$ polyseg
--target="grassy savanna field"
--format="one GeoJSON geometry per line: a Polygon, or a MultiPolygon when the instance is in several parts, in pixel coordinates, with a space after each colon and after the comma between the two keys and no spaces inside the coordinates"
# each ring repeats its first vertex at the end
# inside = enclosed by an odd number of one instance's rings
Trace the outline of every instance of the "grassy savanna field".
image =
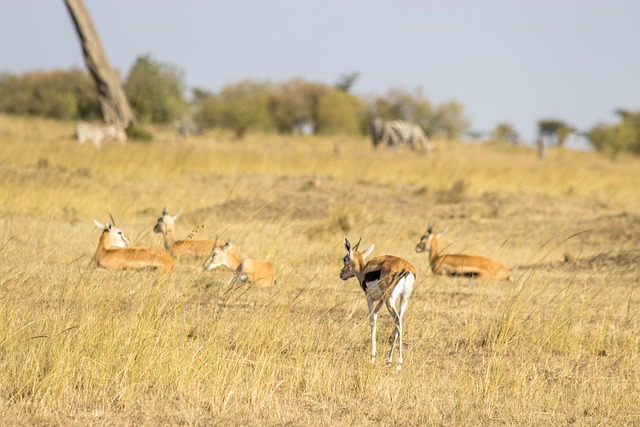
{"type": "Polygon", "coordinates": [[[106,143],[101,152],[72,140],[73,123],[0,116],[0,424],[5,425],[280,425],[640,425],[640,160],[633,158],[610,159],[596,154],[553,149],[542,162],[531,148],[494,144],[466,144],[438,140],[438,150],[428,155],[382,150],[374,153],[367,139],[251,135],[237,142],[224,133],[210,133],[175,144],[171,130],[158,128],[154,143],[106,143]],[[202,272],[201,260],[187,261],[168,274],[151,271],[106,271],[91,264],[100,233],[91,220],[107,221],[110,212],[134,244],[162,248],[161,237],[151,230],[164,206],[171,212],[184,211],[177,221],[177,238],[230,238],[247,255],[271,261],[277,269],[277,287],[226,286],[228,271],[202,272]],[[402,372],[384,366],[392,320],[383,307],[378,326],[378,361],[369,364],[369,327],[365,298],[356,280],[340,281],[344,235],[366,247],[375,242],[374,255],[394,254],[414,264],[419,274],[404,322],[405,362],[402,372]],[[512,269],[512,283],[490,283],[431,275],[426,255],[413,252],[429,221],[449,230],[441,239],[441,251],[476,253],[499,259],[512,269]]]}

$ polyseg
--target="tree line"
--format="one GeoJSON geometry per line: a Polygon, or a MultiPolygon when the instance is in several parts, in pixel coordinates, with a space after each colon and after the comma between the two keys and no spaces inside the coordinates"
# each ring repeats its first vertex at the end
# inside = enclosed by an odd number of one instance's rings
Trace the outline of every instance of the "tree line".
{"type": "MultiPolygon", "coordinates": [[[[244,80],[227,84],[216,92],[198,88],[192,89],[190,99],[185,96],[187,92],[182,71],[172,65],[159,62],[147,55],[138,58],[123,81],[125,93],[138,122],[142,124],[155,124],[170,123],[187,115],[191,116],[201,129],[221,128],[231,130],[240,138],[248,131],[259,131],[283,133],[340,134],[361,134],[367,132],[369,122],[375,115],[390,120],[400,119],[413,122],[421,126],[430,135],[457,139],[468,131],[470,124],[462,105],[454,100],[435,105],[424,96],[421,90],[392,89],[386,95],[366,98],[349,92],[358,75],[355,73],[343,76],[334,84],[311,82],[301,78],[295,78],[282,82],[244,80]]],[[[100,104],[90,77],[80,69],[40,71],[18,75],[0,74],[0,113],[22,115],[34,115],[66,120],[96,120],[100,118],[100,104]]]]}
{"type": "MultiPolygon", "coordinates": [[[[427,99],[421,90],[390,89],[386,94],[377,96],[359,96],[350,91],[358,77],[357,73],[343,75],[333,84],[311,82],[301,78],[294,78],[281,82],[245,80],[226,84],[217,92],[194,87],[188,97],[183,72],[173,65],[160,62],[148,55],[139,56],[124,79],[124,91],[139,124],[155,124],[170,123],[187,116],[191,117],[201,130],[220,128],[231,130],[239,139],[248,131],[334,135],[338,134],[359,135],[368,133],[368,124],[376,115],[388,120],[405,120],[416,124],[423,128],[429,136],[454,139],[473,134],[470,130],[472,124],[461,104],[453,99],[436,105],[427,99]]],[[[97,120],[101,118],[100,104],[91,77],[81,69],[38,71],[15,75],[8,73],[0,73],[0,113],[39,116],[65,120],[97,120]]],[[[570,134],[575,133],[585,137],[596,150],[612,154],[624,152],[640,153],[640,111],[619,110],[619,122],[612,124],[598,124],[588,131],[579,131],[558,119],[543,119],[538,121],[539,138],[561,146],[570,134]]],[[[487,136],[493,140],[517,143],[519,139],[516,129],[510,123],[498,123],[487,136]]]]}

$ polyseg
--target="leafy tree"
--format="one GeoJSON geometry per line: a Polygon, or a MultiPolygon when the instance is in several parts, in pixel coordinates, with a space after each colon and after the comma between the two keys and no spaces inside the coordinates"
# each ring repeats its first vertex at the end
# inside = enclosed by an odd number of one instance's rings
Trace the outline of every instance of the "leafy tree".
{"type": "Polygon", "coordinates": [[[358,133],[359,127],[359,100],[345,92],[337,90],[331,90],[322,94],[319,99],[317,109],[317,113],[316,132],[322,134],[354,134],[358,133]]]}
{"type": "Polygon", "coordinates": [[[307,82],[299,78],[295,78],[273,87],[269,97],[269,111],[278,132],[283,133],[291,133],[296,131],[306,125],[310,125],[315,129],[317,120],[317,108],[319,100],[323,93],[330,89],[324,85],[307,82]]]}
{"type": "Polygon", "coordinates": [[[359,78],[360,74],[361,73],[356,72],[342,75],[338,81],[335,85],[335,89],[347,93],[349,93],[356,80],[359,78]]]}
{"type": "Polygon", "coordinates": [[[562,147],[570,134],[575,131],[575,129],[561,120],[553,119],[540,119],[538,122],[538,136],[536,141],[538,148],[538,155],[540,158],[544,158],[546,153],[546,149],[549,145],[554,144],[562,147]]]}
{"type": "Polygon", "coordinates": [[[273,126],[269,111],[269,84],[246,80],[237,83],[224,86],[219,94],[210,95],[201,100],[199,110],[196,116],[196,120],[201,127],[205,128],[220,127],[233,130],[237,138],[242,138],[249,129],[270,130],[273,126]]]}
{"type": "Polygon", "coordinates": [[[157,62],[148,55],[145,55],[137,58],[136,62],[129,72],[125,86],[126,94],[137,117],[141,122],[166,123],[176,119],[187,111],[188,105],[184,97],[185,86],[183,82],[183,73],[174,66],[157,62]]]}
{"type": "Polygon", "coordinates": [[[470,121],[464,112],[463,105],[455,101],[445,102],[435,107],[424,97],[422,90],[418,88],[412,92],[401,89],[391,89],[385,96],[374,99],[368,113],[364,118],[362,129],[367,129],[368,123],[374,116],[379,116],[387,120],[399,119],[414,123],[426,130],[427,134],[443,136],[452,139],[460,137],[470,128],[470,121]]]}
{"type": "Polygon", "coordinates": [[[85,72],[79,69],[72,69],[67,71],[42,71],[27,73],[18,76],[5,73],[0,76],[0,112],[11,114],[43,116],[58,119],[94,119],[102,117],[99,101],[91,80],[85,72]]]}
{"type": "Polygon", "coordinates": [[[471,122],[464,112],[464,107],[458,101],[448,101],[439,105],[434,111],[431,127],[433,135],[438,135],[443,136],[449,139],[457,139],[470,129],[471,122]]]}
{"type": "Polygon", "coordinates": [[[562,147],[565,143],[569,135],[575,131],[573,127],[560,120],[554,119],[542,119],[538,121],[538,132],[539,136],[548,140],[562,147]]]}
{"type": "Polygon", "coordinates": [[[498,141],[508,142],[510,143],[517,144],[519,140],[519,136],[517,131],[513,125],[509,123],[498,123],[493,130],[490,135],[491,139],[498,141]]]}
{"type": "Polygon", "coordinates": [[[616,113],[620,119],[618,123],[608,125],[600,123],[596,125],[584,135],[590,143],[597,151],[607,153],[614,156],[622,152],[628,152],[636,154],[640,154],[640,111],[635,112],[624,110],[617,110],[616,113]]]}
{"type": "Polygon", "coordinates": [[[421,89],[419,88],[411,92],[401,89],[395,88],[389,90],[385,96],[380,97],[376,97],[373,101],[368,113],[364,117],[364,121],[361,127],[364,132],[368,132],[368,124],[374,116],[379,116],[387,120],[403,120],[417,124],[431,134],[433,130],[433,109],[431,103],[425,98],[421,89]]]}

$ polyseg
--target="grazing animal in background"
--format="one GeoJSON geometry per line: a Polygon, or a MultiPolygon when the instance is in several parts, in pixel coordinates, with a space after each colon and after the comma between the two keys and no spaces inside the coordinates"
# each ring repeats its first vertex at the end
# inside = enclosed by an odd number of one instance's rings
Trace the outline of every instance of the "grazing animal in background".
{"type": "Polygon", "coordinates": [[[396,340],[399,341],[398,369],[402,368],[403,358],[402,329],[402,317],[407,308],[409,298],[411,294],[416,277],[416,270],[411,264],[401,258],[393,256],[378,256],[365,263],[366,258],[370,255],[374,248],[373,244],[362,253],[358,252],[360,241],[353,247],[346,236],[343,242],[347,253],[343,260],[343,267],[340,272],[340,279],[346,280],[352,277],[356,277],[365,294],[368,306],[371,331],[371,362],[375,360],[377,354],[376,341],[376,332],[378,312],[384,302],[395,323],[391,339],[391,346],[387,361],[388,365],[392,363],[396,340]]]}
{"type": "MultiPolygon", "coordinates": [[[[166,208],[164,208],[153,229],[154,232],[163,235],[164,247],[166,251],[170,252],[172,256],[179,259],[185,256],[191,256],[203,259],[209,255],[211,250],[215,243],[215,240],[198,240],[189,238],[185,240],[175,240],[175,222],[181,213],[179,212],[174,215],[168,214],[166,208]]],[[[234,248],[235,254],[239,256],[238,250],[234,248]]]]}
{"type": "Polygon", "coordinates": [[[402,145],[408,145],[414,150],[428,152],[436,147],[429,139],[421,128],[417,125],[402,120],[386,121],[379,117],[375,117],[370,123],[370,131],[374,148],[376,148],[381,144],[385,142],[387,146],[394,147],[398,147],[402,145]]]}
{"type": "Polygon", "coordinates": [[[204,266],[205,270],[210,271],[221,266],[224,266],[235,273],[227,284],[237,283],[237,281],[254,283],[260,286],[267,287],[274,286],[276,282],[275,277],[275,270],[271,263],[264,261],[247,258],[242,259],[233,252],[233,246],[229,238],[223,246],[218,246],[216,241],[204,266]]]}
{"type": "Polygon", "coordinates": [[[77,123],[75,130],[75,136],[81,145],[87,141],[91,141],[94,147],[98,150],[100,150],[102,145],[102,141],[106,139],[113,140],[117,140],[124,143],[127,139],[127,136],[125,131],[113,125],[108,125],[104,126],[100,125],[94,125],[84,122],[77,123]]]}
{"type": "Polygon", "coordinates": [[[448,227],[434,235],[432,226],[428,226],[426,232],[421,236],[420,241],[415,248],[416,252],[421,253],[428,249],[429,255],[430,268],[434,274],[442,275],[472,277],[492,281],[511,281],[508,268],[498,261],[483,256],[467,254],[451,254],[439,255],[438,251],[439,239],[442,234],[448,230],[448,227]]]}
{"type": "Polygon", "coordinates": [[[115,226],[115,222],[109,223],[105,225],[94,219],[94,224],[102,230],[98,246],[94,258],[97,264],[103,268],[116,270],[156,268],[163,271],[170,271],[174,269],[174,261],[168,253],[162,250],[145,247],[131,246],[129,240],[120,229],[115,226]]]}
{"type": "Polygon", "coordinates": [[[178,121],[174,122],[177,137],[179,141],[187,137],[194,135],[199,135],[201,132],[201,130],[194,120],[192,116],[188,115],[181,117],[178,121]]]}

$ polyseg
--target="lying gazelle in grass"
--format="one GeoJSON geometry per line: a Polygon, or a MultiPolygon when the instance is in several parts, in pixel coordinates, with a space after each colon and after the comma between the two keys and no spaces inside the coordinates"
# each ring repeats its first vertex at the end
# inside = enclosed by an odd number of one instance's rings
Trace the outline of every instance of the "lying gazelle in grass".
{"type": "Polygon", "coordinates": [[[416,271],[412,265],[403,259],[393,256],[378,256],[365,263],[365,259],[370,255],[374,248],[373,244],[362,253],[358,252],[360,241],[352,248],[351,244],[346,236],[343,241],[348,254],[343,259],[344,265],[340,273],[340,279],[345,280],[356,276],[365,294],[370,315],[371,335],[371,361],[373,362],[377,354],[376,343],[376,329],[378,313],[383,303],[394,319],[395,326],[392,333],[391,346],[386,364],[392,364],[395,341],[399,341],[398,369],[402,368],[403,358],[402,329],[402,317],[407,307],[408,301],[411,294],[416,277],[416,271]],[[400,306],[399,311],[396,306],[396,301],[400,306]],[[379,302],[374,306],[375,301],[379,302]]]}
{"type": "Polygon", "coordinates": [[[171,255],[178,259],[184,256],[190,256],[205,259],[209,254],[215,242],[212,240],[197,240],[189,238],[185,240],[175,240],[175,220],[181,215],[180,211],[174,215],[168,215],[166,208],[164,208],[154,227],[153,231],[163,235],[164,245],[165,250],[171,253],[171,255]]]}
{"type": "Polygon", "coordinates": [[[430,266],[433,273],[443,275],[473,277],[493,281],[498,281],[511,280],[508,268],[498,261],[483,256],[467,254],[453,254],[439,255],[438,251],[439,237],[449,229],[447,228],[434,235],[432,226],[428,226],[427,230],[421,238],[415,249],[418,254],[428,249],[430,266]]]}
{"type": "Polygon", "coordinates": [[[234,250],[235,247],[229,238],[223,246],[217,246],[217,238],[208,258],[204,264],[204,268],[209,271],[221,266],[224,266],[235,273],[228,283],[228,285],[240,281],[244,282],[247,281],[265,287],[272,287],[275,283],[275,271],[271,263],[250,258],[241,259],[234,250]]]}
{"type": "Polygon", "coordinates": [[[130,246],[130,241],[119,228],[115,227],[115,222],[109,223],[105,225],[94,219],[94,224],[99,228],[103,230],[101,234],[98,247],[94,256],[94,258],[98,265],[107,269],[133,269],[156,268],[165,271],[171,271],[174,267],[174,260],[166,251],[144,247],[130,246]]]}

